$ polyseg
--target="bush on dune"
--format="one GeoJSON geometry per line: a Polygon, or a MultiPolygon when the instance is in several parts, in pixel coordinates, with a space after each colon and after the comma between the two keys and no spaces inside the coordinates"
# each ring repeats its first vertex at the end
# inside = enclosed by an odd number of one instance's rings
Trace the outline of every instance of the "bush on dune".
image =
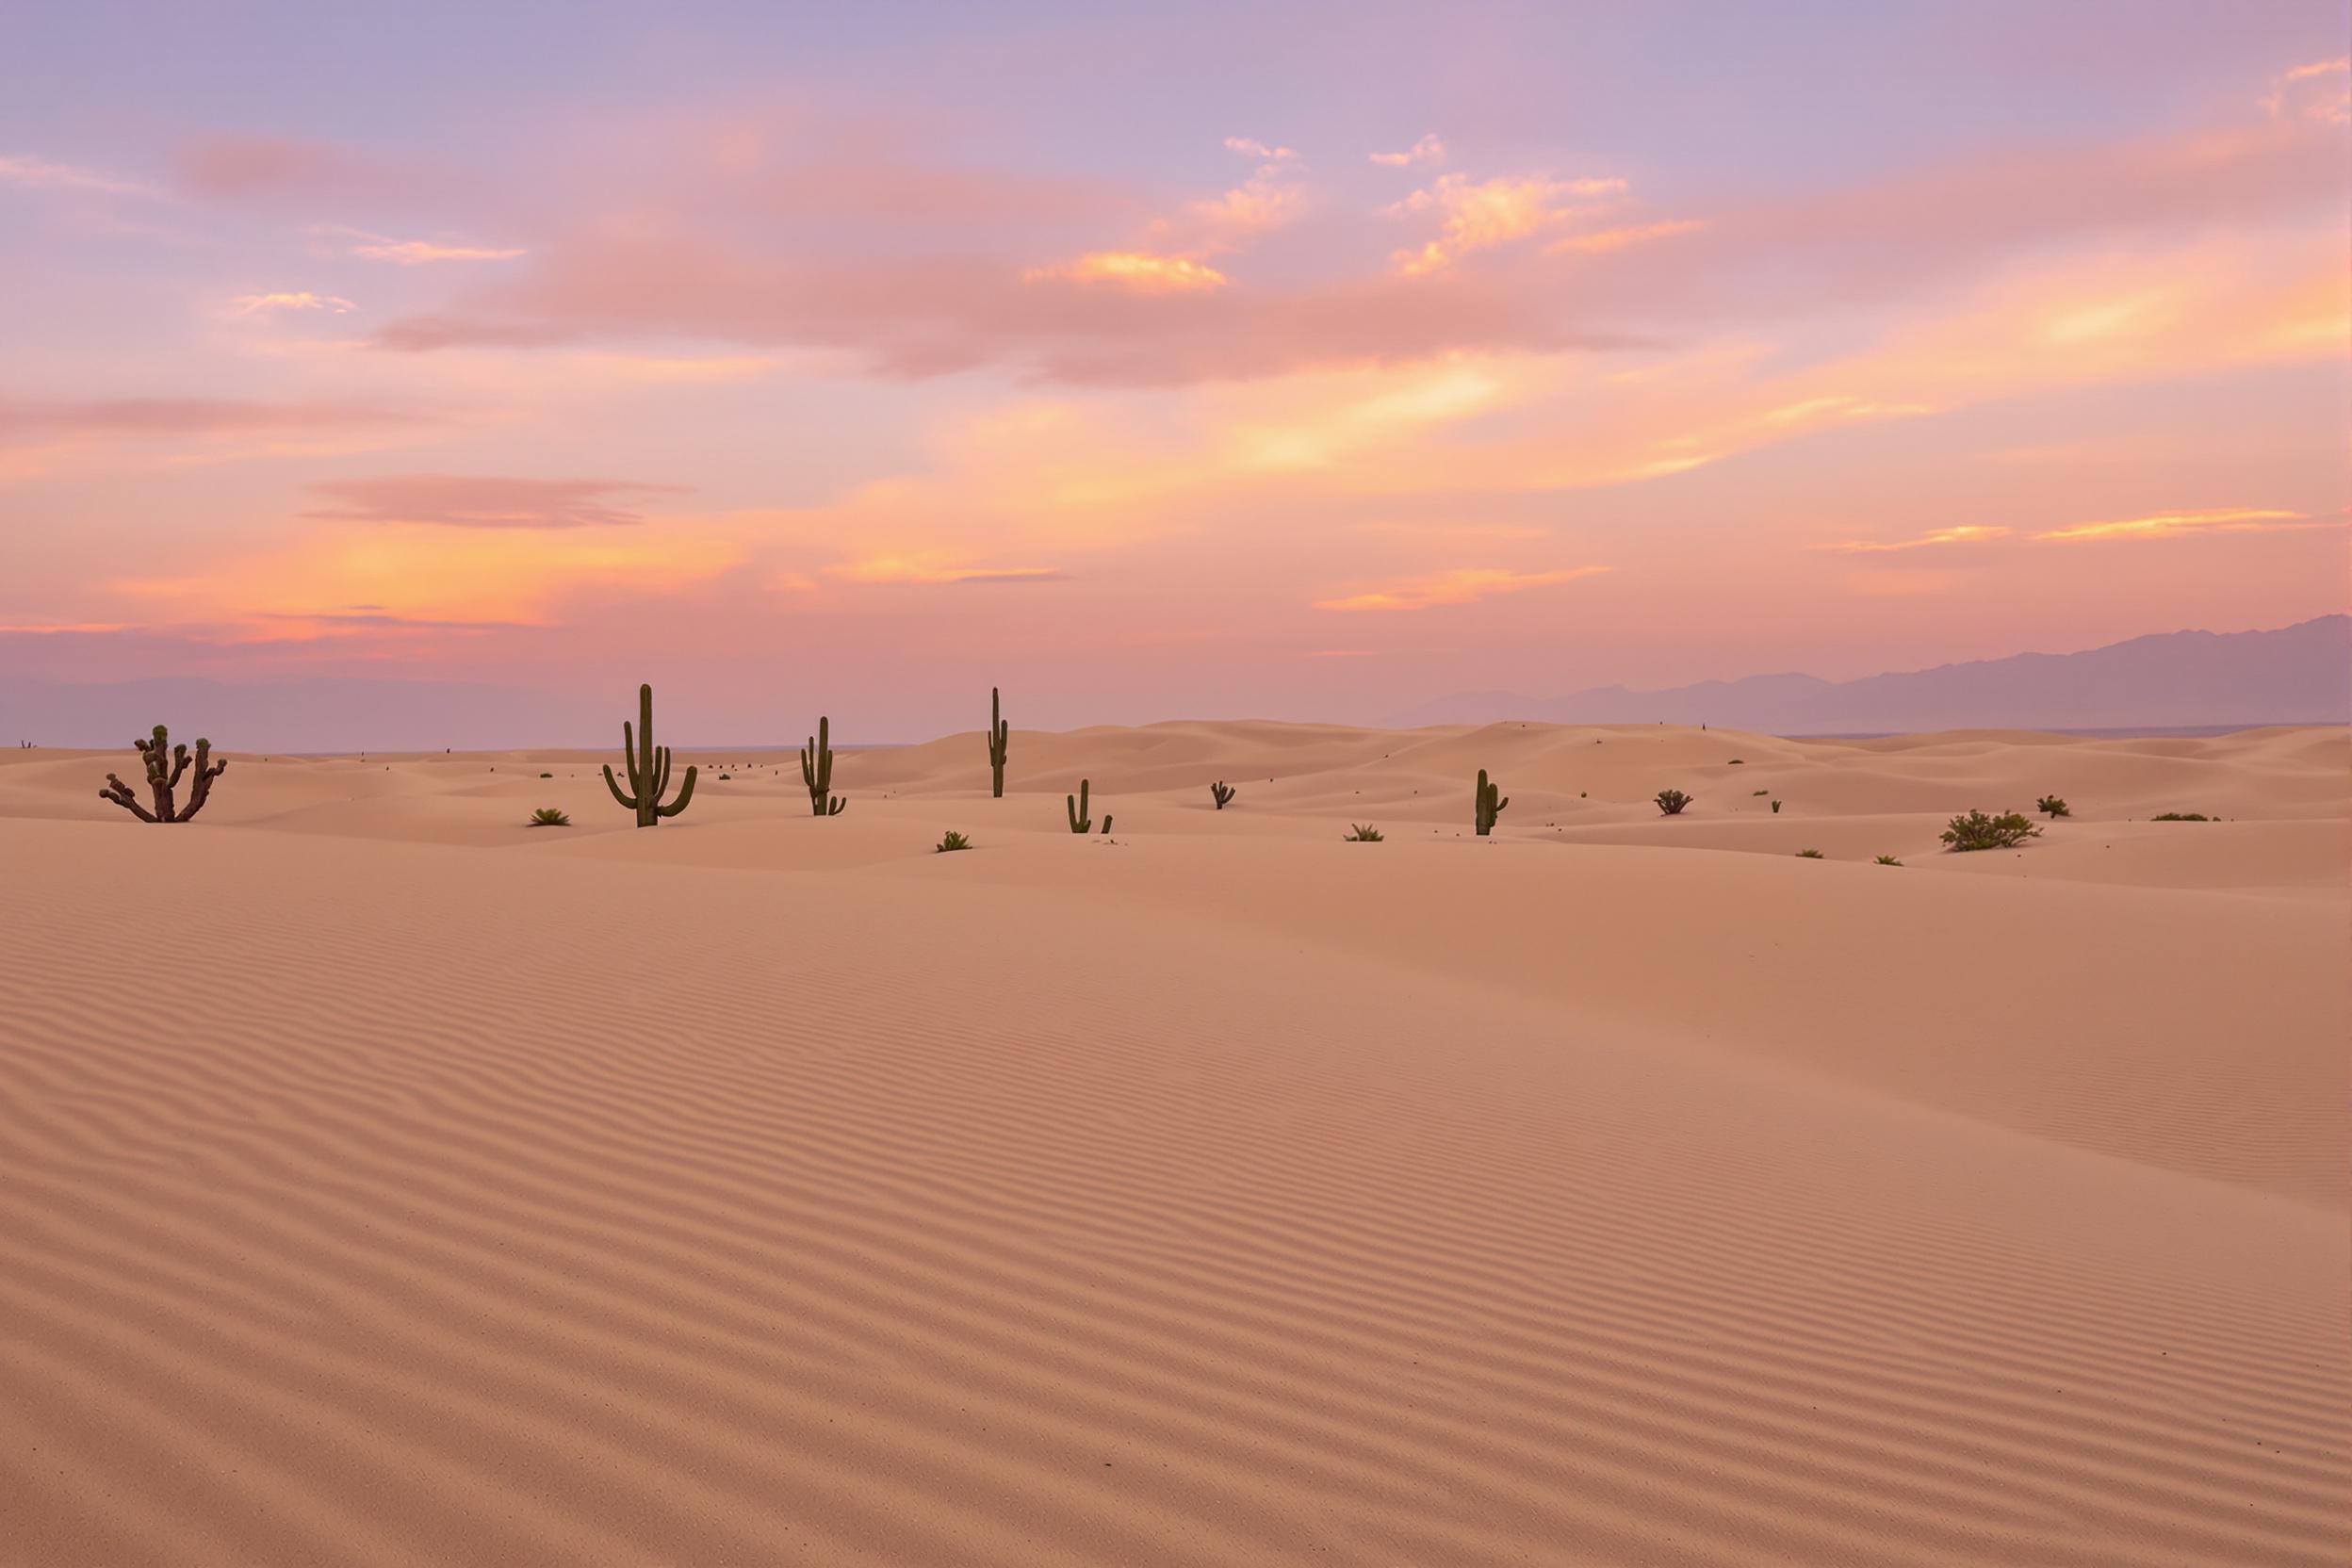
{"type": "Polygon", "coordinates": [[[1966,814],[1952,818],[1939,839],[1953,852],[1962,852],[2011,848],[2041,834],[2041,828],[2021,813],[2013,811],[1995,816],[1988,815],[1980,809],[1972,809],[1966,814]]]}

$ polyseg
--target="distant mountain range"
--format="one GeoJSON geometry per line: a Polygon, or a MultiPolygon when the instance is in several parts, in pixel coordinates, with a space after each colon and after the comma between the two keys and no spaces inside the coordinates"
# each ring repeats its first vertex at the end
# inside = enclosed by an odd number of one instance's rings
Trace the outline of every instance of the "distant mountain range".
{"type": "Polygon", "coordinates": [[[2226,633],[2194,630],[2150,635],[2070,655],[2035,653],[1836,682],[1800,674],[1768,675],[1650,691],[1610,685],[1544,700],[1509,693],[1464,694],[1424,704],[1395,721],[1406,727],[1520,719],[1564,723],[1696,723],[1779,734],[1907,732],[1956,728],[2159,728],[2352,720],[2352,615],[2330,614],[2278,629],[2226,633]]]}

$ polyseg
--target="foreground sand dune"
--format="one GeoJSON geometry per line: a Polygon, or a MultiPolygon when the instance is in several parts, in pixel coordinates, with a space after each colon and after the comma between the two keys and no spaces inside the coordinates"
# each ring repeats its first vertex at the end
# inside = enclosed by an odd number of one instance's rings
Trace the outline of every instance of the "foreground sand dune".
{"type": "Polygon", "coordinates": [[[0,1564],[2337,1563],[2347,1551],[2344,872],[2352,750],[2341,729],[2136,743],[1980,734],[1826,743],[1662,728],[1414,730],[1202,724],[1015,737],[1010,797],[988,801],[977,735],[841,760],[846,816],[809,819],[791,754],[715,754],[692,811],[654,833],[632,831],[581,753],[236,761],[202,823],[153,830],[94,799],[106,759],[36,751],[0,762],[0,1564]],[[2079,814],[2017,856],[1935,856],[1943,818],[2057,791],[2079,814]],[[1467,834],[1467,776],[1486,765],[1513,798],[1494,841],[1467,834]],[[1084,773],[1115,839],[1070,837],[1059,794],[1084,773]],[[1670,822],[1644,802],[1671,784],[1701,803],[1670,822]],[[572,809],[572,830],[520,828],[535,804],[572,809]],[[1380,822],[1388,843],[1339,844],[1347,821],[1380,822]],[[1211,776],[1242,786],[1234,809],[1209,810],[1211,776]],[[982,850],[932,856],[951,825],[982,850]],[[2167,808],[2235,820],[2151,825],[2167,808]]]}

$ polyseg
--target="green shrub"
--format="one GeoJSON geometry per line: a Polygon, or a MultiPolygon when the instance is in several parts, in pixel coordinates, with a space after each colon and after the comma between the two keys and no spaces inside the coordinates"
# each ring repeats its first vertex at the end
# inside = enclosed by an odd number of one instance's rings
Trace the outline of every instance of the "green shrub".
{"type": "Polygon", "coordinates": [[[1692,797],[1679,790],[1668,789],[1661,792],[1654,798],[1662,814],[1670,816],[1679,814],[1692,802],[1692,797]]]}
{"type": "Polygon", "coordinates": [[[1891,855],[1883,854],[1875,857],[1874,864],[1900,867],[1903,863],[1899,858],[1891,855]]]}
{"type": "Polygon", "coordinates": [[[960,832],[950,830],[945,832],[941,841],[935,848],[935,853],[942,853],[966,850],[972,847],[972,842],[966,835],[960,832]]]}
{"type": "Polygon", "coordinates": [[[2202,813],[2165,812],[2149,819],[2158,822],[2207,822],[2213,819],[2202,813]]]}
{"type": "Polygon", "coordinates": [[[2041,828],[2022,814],[2013,811],[1991,817],[1978,808],[1952,819],[1939,839],[1954,852],[2012,848],[2041,833],[2041,828]]]}
{"type": "Polygon", "coordinates": [[[567,814],[558,808],[547,807],[534,808],[528,825],[540,826],[567,826],[572,825],[567,814]]]}
{"type": "Polygon", "coordinates": [[[1822,852],[1817,849],[1809,848],[1796,852],[1798,858],[1821,859],[1825,858],[1822,852]]]}
{"type": "Polygon", "coordinates": [[[1351,825],[1351,831],[1345,837],[1343,841],[1359,842],[1376,842],[1383,841],[1383,834],[1373,825],[1351,825]]]}
{"type": "Polygon", "coordinates": [[[2066,802],[2061,797],[2053,795],[2045,795],[2036,802],[2036,809],[2053,819],[2069,816],[2070,811],[2066,802]]]}

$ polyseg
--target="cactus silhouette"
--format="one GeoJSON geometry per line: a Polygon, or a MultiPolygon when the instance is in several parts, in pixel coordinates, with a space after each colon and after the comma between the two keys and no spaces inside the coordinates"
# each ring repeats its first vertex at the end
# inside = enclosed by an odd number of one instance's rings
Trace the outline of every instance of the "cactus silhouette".
{"type": "Polygon", "coordinates": [[[1221,809],[1237,795],[1237,791],[1220,780],[1211,784],[1210,789],[1217,809],[1221,809]]]}
{"type": "Polygon", "coordinates": [[[800,761],[805,785],[808,792],[813,814],[820,817],[838,815],[845,808],[846,799],[829,795],[834,756],[829,744],[829,717],[821,716],[819,730],[801,751],[800,761]]]}
{"type": "Polygon", "coordinates": [[[987,743],[992,776],[992,797],[1002,798],[1004,792],[1004,778],[1009,738],[1009,725],[1001,716],[999,689],[991,687],[991,719],[987,743]]]}
{"type": "Polygon", "coordinates": [[[657,826],[662,819],[680,815],[691,800],[699,772],[693,764],[687,768],[677,800],[665,806],[660,802],[669,784],[672,769],[671,749],[654,743],[652,692],[648,683],[640,688],[639,720],[635,730],[624,720],[624,759],[630,790],[624,792],[609,763],[602,766],[603,777],[616,801],[635,813],[638,827],[657,826]]]}
{"type": "Polygon", "coordinates": [[[1475,830],[1478,836],[1489,836],[1501,812],[1509,805],[1509,798],[1500,795],[1498,786],[1490,782],[1486,770],[1480,769],[1477,776],[1475,830]]]}
{"type": "Polygon", "coordinates": [[[152,738],[133,742],[144,764],[145,778],[153,800],[153,810],[139,802],[130,786],[109,772],[106,786],[98,792],[100,797],[122,807],[144,822],[168,824],[190,821],[208,800],[213,780],[225,772],[227,761],[210,762],[210,741],[199,737],[193,757],[196,773],[186,808],[176,806],[175,790],[188,767],[191,757],[186,744],[172,745],[167,726],[159,724],[153,729],[152,738]]]}
{"type": "Polygon", "coordinates": [[[1693,801],[1693,797],[1679,790],[1669,789],[1659,792],[1654,798],[1662,814],[1669,815],[1680,814],[1693,801]]]}
{"type": "Polygon", "coordinates": [[[1075,796],[1066,795],[1070,829],[1072,834],[1086,834],[1092,829],[1088,802],[1090,780],[1082,779],[1079,792],[1075,796]]]}

